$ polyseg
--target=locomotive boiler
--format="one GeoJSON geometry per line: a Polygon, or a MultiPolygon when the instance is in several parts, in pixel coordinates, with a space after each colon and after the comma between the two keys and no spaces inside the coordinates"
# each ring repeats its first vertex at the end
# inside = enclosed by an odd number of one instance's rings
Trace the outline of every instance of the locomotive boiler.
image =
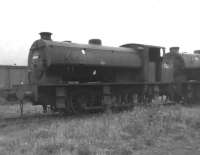
{"type": "Polygon", "coordinates": [[[31,86],[33,96],[32,101],[34,105],[43,105],[44,111],[47,105],[50,105],[52,110],[56,111],[61,110],[77,113],[96,110],[105,110],[106,107],[115,108],[128,108],[139,102],[144,95],[147,88],[153,89],[161,83],[162,63],[161,52],[164,53],[165,47],[136,44],[126,44],[119,47],[113,47],[103,46],[100,39],[91,39],[88,44],[79,44],[68,41],[60,42],[51,40],[51,33],[47,32],[40,33],[41,38],[33,43],[30,49],[28,60],[29,72],[28,79],[31,86]]]}

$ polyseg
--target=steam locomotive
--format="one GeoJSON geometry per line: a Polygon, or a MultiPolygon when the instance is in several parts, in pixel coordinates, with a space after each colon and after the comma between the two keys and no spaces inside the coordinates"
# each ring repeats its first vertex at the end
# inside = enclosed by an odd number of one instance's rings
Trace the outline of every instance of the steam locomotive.
{"type": "Polygon", "coordinates": [[[183,102],[193,104],[191,103],[196,103],[199,101],[200,97],[200,55],[199,50],[195,51],[194,52],[193,54],[179,53],[179,47],[173,47],[175,48],[170,48],[170,52],[166,54],[163,58],[163,62],[162,79],[163,82],[171,83],[171,85],[173,88],[171,92],[171,98],[177,101],[183,100],[183,102]]]}
{"type": "Polygon", "coordinates": [[[172,52],[165,54],[165,47],[139,44],[126,44],[119,47],[113,47],[103,46],[101,40],[97,39],[91,39],[88,44],[79,44],[68,41],[60,42],[52,41],[51,37],[52,33],[47,32],[40,33],[41,38],[33,43],[30,49],[28,60],[28,64],[29,70],[28,74],[29,84],[29,95],[24,90],[23,97],[29,96],[31,99],[34,105],[42,105],[45,112],[48,104],[53,111],[64,111],[68,112],[79,113],[98,110],[128,108],[138,104],[146,104],[151,102],[154,98],[162,96],[163,101],[172,101],[176,100],[177,102],[188,99],[192,99],[199,96],[196,90],[200,89],[198,83],[200,76],[198,76],[200,72],[200,54],[178,54],[177,47],[171,48],[172,52]]]}

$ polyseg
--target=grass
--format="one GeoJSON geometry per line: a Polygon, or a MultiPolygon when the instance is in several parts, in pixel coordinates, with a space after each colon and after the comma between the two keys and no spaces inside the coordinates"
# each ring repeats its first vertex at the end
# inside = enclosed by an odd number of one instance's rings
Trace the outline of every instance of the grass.
{"type": "Polygon", "coordinates": [[[144,154],[168,154],[170,151],[172,155],[181,150],[181,154],[188,153],[187,151],[193,151],[193,154],[200,154],[200,108],[187,108],[179,105],[171,106],[155,106],[149,107],[136,107],[131,111],[126,111],[119,113],[108,113],[84,116],[52,116],[48,115],[24,118],[21,118],[14,120],[1,121],[0,125],[2,124],[0,132],[0,153],[7,154],[24,155],[22,154],[39,155],[52,155],[56,154],[61,155],[65,154],[74,155],[105,154],[113,155],[144,154]]]}

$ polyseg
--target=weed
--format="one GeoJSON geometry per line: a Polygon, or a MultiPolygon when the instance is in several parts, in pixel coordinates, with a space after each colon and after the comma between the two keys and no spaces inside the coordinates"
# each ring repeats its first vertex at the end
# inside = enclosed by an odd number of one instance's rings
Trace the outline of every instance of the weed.
{"type": "Polygon", "coordinates": [[[196,142],[196,145],[200,144],[198,140],[200,136],[200,115],[194,115],[186,114],[187,109],[180,106],[181,105],[166,107],[168,106],[154,105],[147,107],[136,107],[131,111],[127,111],[116,113],[105,113],[101,115],[85,116],[81,118],[75,118],[65,119],[57,117],[47,117],[49,116],[32,118],[20,119],[12,123],[12,126],[8,126],[5,122],[1,123],[3,127],[9,130],[5,133],[15,135],[24,134],[20,138],[13,137],[5,144],[0,146],[9,154],[40,154],[38,155],[47,154],[78,154],[82,155],[87,154],[98,154],[98,150],[103,150],[103,153],[114,154],[131,154],[135,151],[140,151],[146,149],[153,148],[157,146],[168,144],[172,145],[181,142],[190,143],[187,141],[196,142]],[[19,133],[15,131],[19,129],[25,132],[19,133]]]}
{"type": "Polygon", "coordinates": [[[56,133],[48,130],[48,129],[45,130],[44,128],[43,130],[39,130],[41,131],[35,133],[34,135],[36,139],[41,138],[45,139],[50,138],[56,136],[56,133]]]}
{"type": "Polygon", "coordinates": [[[63,144],[58,144],[50,143],[46,143],[48,144],[41,145],[36,148],[36,153],[34,154],[41,155],[54,155],[59,153],[61,148],[63,147],[63,144]]]}

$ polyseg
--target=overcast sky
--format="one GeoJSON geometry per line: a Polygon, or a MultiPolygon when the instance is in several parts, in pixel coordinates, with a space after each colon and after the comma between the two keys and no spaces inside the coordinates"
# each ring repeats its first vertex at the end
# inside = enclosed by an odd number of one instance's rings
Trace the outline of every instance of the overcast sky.
{"type": "Polygon", "coordinates": [[[52,39],[59,41],[69,40],[80,43],[87,43],[90,38],[101,38],[104,45],[117,46],[127,43],[135,43],[159,45],[168,48],[171,46],[181,46],[180,50],[183,52],[192,52],[196,49],[200,49],[200,43],[199,39],[200,35],[200,0],[97,0],[17,0],[1,0],[0,7],[0,64],[8,64],[27,65],[27,58],[29,49],[33,41],[39,38],[38,32],[48,31],[53,33],[52,39]]]}

